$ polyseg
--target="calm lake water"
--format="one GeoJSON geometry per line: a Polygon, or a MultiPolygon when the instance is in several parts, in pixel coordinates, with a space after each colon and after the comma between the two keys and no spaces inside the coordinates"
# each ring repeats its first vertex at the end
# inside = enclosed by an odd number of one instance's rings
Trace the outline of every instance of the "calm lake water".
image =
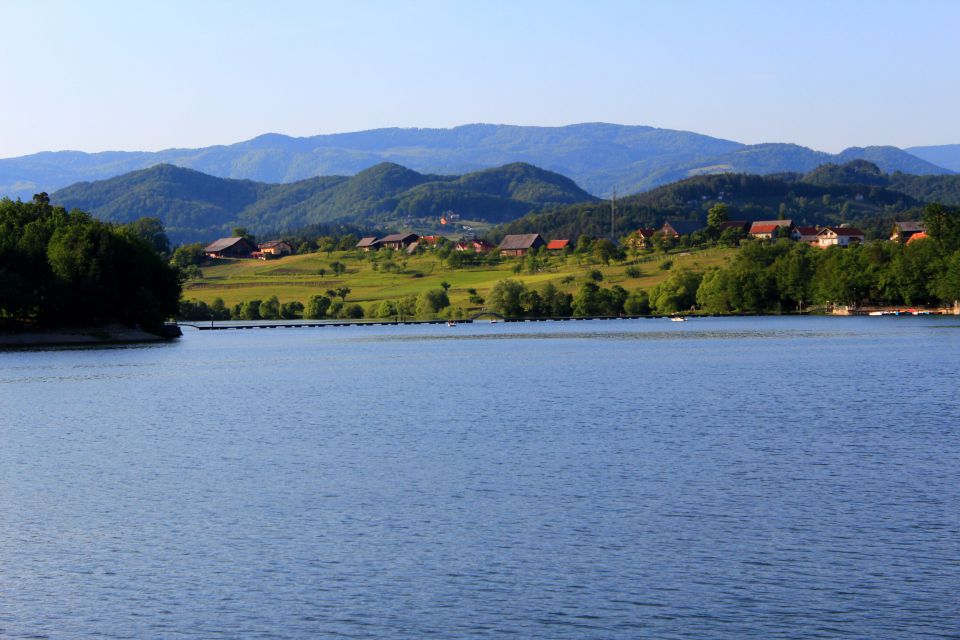
{"type": "Polygon", "coordinates": [[[485,637],[548,638],[958,638],[960,627],[960,318],[698,318],[683,324],[659,320],[189,332],[175,344],[121,348],[0,352],[0,638],[462,638],[485,637]]]}

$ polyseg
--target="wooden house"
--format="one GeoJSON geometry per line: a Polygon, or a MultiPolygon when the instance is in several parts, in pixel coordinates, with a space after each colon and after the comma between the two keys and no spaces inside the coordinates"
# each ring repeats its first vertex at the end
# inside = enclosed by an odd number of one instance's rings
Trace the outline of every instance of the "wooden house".
{"type": "Polygon", "coordinates": [[[355,246],[355,248],[360,249],[366,252],[378,250],[380,246],[379,242],[376,237],[363,237],[355,246]]]}
{"type": "Polygon", "coordinates": [[[535,233],[533,234],[517,234],[505,236],[498,247],[501,255],[510,256],[522,256],[530,251],[546,245],[546,243],[540,234],[535,233]]]}
{"type": "Polygon", "coordinates": [[[912,237],[920,233],[926,233],[926,229],[925,224],[921,221],[895,221],[889,240],[901,243],[908,243],[912,237]]]}
{"type": "Polygon", "coordinates": [[[386,249],[399,250],[404,249],[419,241],[420,236],[413,233],[396,233],[380,238],[378,241],[379,246],[386,249]]]}
{"type": "Polygon", "coordinates": [[[682,236],[691,234],[702,229],[702,224],[696,221],[666,221],[659,231],[665,236],[676,238],[682,236]]]}
{"type": "Polygon", "coordinates": [[[205,247],[204,252],[209,258],[251,258],[253,253],[257,251],[257,247],[248,239],[241,237],[232,237],[228,238],[222,238],[217,240],[205,247]]]}

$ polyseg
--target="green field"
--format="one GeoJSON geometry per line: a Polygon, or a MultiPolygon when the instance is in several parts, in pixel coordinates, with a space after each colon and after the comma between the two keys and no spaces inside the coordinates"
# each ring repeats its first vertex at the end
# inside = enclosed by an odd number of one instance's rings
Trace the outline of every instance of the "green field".
{"type": "Polygon", "coordinates": [[[588,278],[589,271],[598,270],[603,274],[602,286],[609,287],[617,283],[629,291],[640,288],[649,289],[667,277],[669,271],[661,268],[665,260],[672,261],[671,269],[686,268],[698,272],[728,263],[737,250],[726,248],[711,248],[706,250],[650,254],[606,266],[575,255],[550,257],[546,265],[536,273],[513,273],[514,266],[524,260],[510,257],[498,265],[453,269],[442,263],[433,251],[417,256],[395,255],[396,272],[384,272],[382,261],[375,271],[372,255],[353,251],[296,255],[268,261],[250,260],[223,260],[202,269],[202,277],[185,283],[183,299],[210,302],[221,297],[228,307],[240,302],[277,296],[281,302],[298,301],[305,303],[312,296],[345,286],[351,289],[346,301],[366,305],[371,302],[398,298],[439,287],[443,281],[451,285],[448,293],[452,307],[470,308],[468,289],[476,289],[479,295],[486,298],[491,288],[500,280],[511,278],[537,288],[551,281],[563,291],[574,293],[588,278]],[[332,275],[331,262],[343,262],[347,271],[339,276],[332,275]],[[630,266],[640,270],[640,277],[630,277],[625,273],[630,266]],[[322,268],[327,272],[322,276],[318,273],[322,268]]]}

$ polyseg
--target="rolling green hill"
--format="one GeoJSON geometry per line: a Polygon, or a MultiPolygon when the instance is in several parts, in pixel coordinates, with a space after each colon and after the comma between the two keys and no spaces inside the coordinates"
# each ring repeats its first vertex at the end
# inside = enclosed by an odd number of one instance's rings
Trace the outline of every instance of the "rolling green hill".
{"type": "MultiPolygon", "coordinates": [[[[730,219],[748,220],[789,218],[802,225],[854,223],[878,237],[886,233],[894,220],[916,215],[926,202],[960,205],[960,175],[915,175],[900,173],[886,174],[875,164],[862,160],[857,160],[841,165],[828,163],[805,173],[784,173],[765,176],[733,173],[695,176],[636,195],[618,200],[614,226],[614,235],[623,236],[638,228],[658,227],[667,219],[705,221],[707,210],[721,202],[727,205],[730,219]]],[[[540,233],[552,238],[576,238],[581,235],[606,236],[610,233],[610,201],[603,201],[551,208],[532,213],[494,229],[494,238],[509,233],[540,233]]]]}
{"type": "Polygon", "coordinates": [[[367,227],[392,226],[418,219],[435,219],[443,212],[451,209],[466,219],[501,223],[546,206],[594,200],[592,196],[565,177],[521,162],[461,176],[426,175],[392,163],[381,163],[351,177],[337,176],[313,178],[287,184],[271,184],[220,178],[171,165],[160,165],[102,181],[76,184],[54,193],[50,200],[69,209],[80,208],[108,221],[125,222],[144,216],[160,218],[173,241],[207,240],[224,234],[237,226],[245,226],[255,233],[282,232],[324,222],[348,222],[367,227]]]}

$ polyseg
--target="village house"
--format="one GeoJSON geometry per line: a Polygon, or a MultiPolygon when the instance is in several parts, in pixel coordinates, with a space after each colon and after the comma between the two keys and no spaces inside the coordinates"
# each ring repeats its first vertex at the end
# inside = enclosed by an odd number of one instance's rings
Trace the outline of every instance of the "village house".
{"type": "Polygon", "coordinates": [[[663,236],[677,238],[681,236],[688,235],[700,230],[702,227],[701,223],[694,221],[666,221],[660,230],[663,236]]]}
{"type": "Polygon", "coordinates": [[[571,247],[571,241],[568,239],[553,239],[555,240],[550,240],[546,246],[547,250],[553,252],[561,252],[571,247]]]}
{"type": "Polygon", "coordinates": [[[222,238],[217,240],[205,247],[204,252],[209,258],[250,258],[257,248],[250,240],[242,237],[232,237],[228,238],[222,238]]]}
{"type": "Polygon", "coordinates": [[[626,241],[627,246],[634,249],[643,248],[647,242],[651,240],[653,236],[658,230],[653,228],[639,228],[634,234],[630,234],[626,241]]]}
{"type": "Polygon", "coordinates": [[[252,253],[250,257],[266,260],[272,257],[280,257],[284,255],[289,255],[293,253],[293,247],[287,242],[280,240],[274,240],[259,244],[259,250],[252,253]]]}
{"type": "Polygon", "coordinates": [[[850,227],[824,227],[818,232],[816,246],[823,248],[834,246],[846,247],[853,243],[863,242],[865,238],[864,233],[858,229],[850,227]]]}
{"type": "Polygon", "coordinates": [[[768,239],[772,239],[777,232],[778,235],[788,233],[793,227],[792,220],[774,220],[754,221],[750,227],[749,234],[755,238],[768,239]]]}
{"type": "Polygon", "coordinates": [[[794,241],[810,243],[815,243],[820,230],[820,226],[796,226],[791,230],[790,237],[794,241]]]}
{"type": "Polygon", "coordinates": [[[379,239],[378,242],[379,246],[386,249],[400,250],[409,247],[410,245],[419,241],[420,236],[413,233],[395,233],[379,239]]]}
{"type": "Polygon", "coordinates": [[[926,229],[925,224],[921,221],[895,221],[889,240],[901,243],[907,243],[916,235],[922,233],[926,234],[926,229]]]}
{"type": "Polygon", "coordinates": [[[518,234],[505,236],[498,247],[501,255],[508,256],[523,256],[529,251],[545,246],[547,244],[539,234],[535,233],[533,234],[518,234]]]}
{"type": "Polygon", "coordinates": [[[364,252],[375,251],[380,248],[379,242],[376,237],[363,237],[355,246],[355,248],[363,250],[364,252]]]}
{"type": "Polygon", "coordinates": [[[456,251],[471,251],[477,253],[486,253],[492,250],[495,247],[490,243],[481,239],[473,239],[469,240],[465,240],[455,243],[454,247],[456,251]]]}

